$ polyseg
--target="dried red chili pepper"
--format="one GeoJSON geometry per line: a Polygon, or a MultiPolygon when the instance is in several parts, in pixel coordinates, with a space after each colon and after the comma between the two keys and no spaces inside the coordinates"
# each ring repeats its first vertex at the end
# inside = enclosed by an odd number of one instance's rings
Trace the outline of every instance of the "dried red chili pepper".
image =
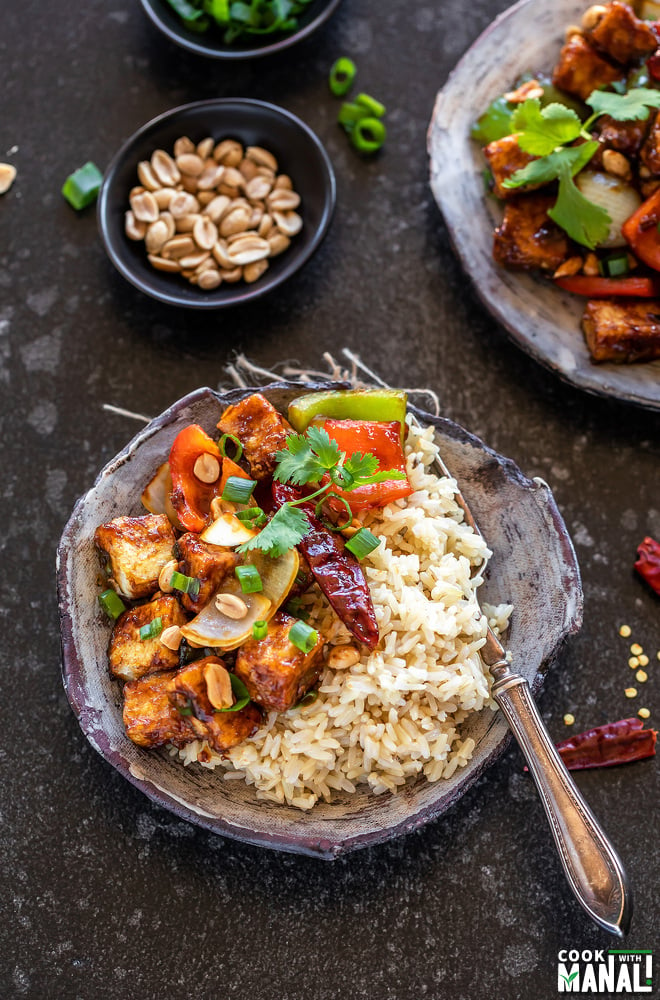
{"type": "MultiPolygon", "coordinates": [[[[347,550],[341,537],[324,526],[314,512],[314,502],[301,505],[312,527],[297,546],[307,560],[310,568],[319,586],[340,619],[360,642],[372,650],[378,644],[379,634],[373,605],[367,583],[358,560],[347,550]]],[[[301,493],[292,487],[275,482],[273,486],[274,507],[278,510],[285,502],[300,499],[301,493]]]]}
{"type": "Polygon", "coordinates": [[[657,731],[643,729],[643,722],[636,718],[627,718],[582,732],[556,744],[561,757],[568,770],[587,769],[612,766],[642,759],[655,755],[657,731]]]}
{"type": "Polygon", "coordinates": [[[657,594],[660,594],[660,543],[650,537],[646,537],[637,549],[638,560],[634,563],[634,568],[657,594]]]}

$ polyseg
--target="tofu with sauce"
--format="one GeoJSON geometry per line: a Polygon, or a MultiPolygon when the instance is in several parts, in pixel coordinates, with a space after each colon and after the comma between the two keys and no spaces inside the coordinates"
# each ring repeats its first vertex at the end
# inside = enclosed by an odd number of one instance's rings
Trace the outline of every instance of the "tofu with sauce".
{"type": "Polygon", "coordinates": [[[172,553],[175,540],[174,529],[165,514],[150,514],[137,517],[120,516],[98,527],[95,533],[95,544],[109,564],[109,574],[114,581],[118,592],[127,599],[134,600],[150,596],[157,591],[159,574],[164,565],[173,558],[172,553]]]}
{"type": "Polygon", "coordinates": [[[615,66],[597,52],[582,35],[571,35],[561,50],[559,61],[554,70],[552,80],[554,86],[584,101],[594,91],[624,77],[624,70],[615,66]]]}
{"type": "Polygon", "coordinates": [[[250,702],[243,708],[236,711],[216,711],[210,701],[205,674],[206,666],[212,662],[223,664],[218,657],[211,656],[193,662],[180,670],[170,680],[170,700],[177,710],[182,709],[186,712],[190,707],[193,713],[182,717],[197,739],[205,739],[216,752],[223,753],[242,742],[254,733],[261,722],[262,717],[259,708],[250,702]]]}
{"type": "Polygon", "coordinates": [[[286,446],[286,438],[294,431],[288,422],[262,394],[254,393],[234,405],[229,406],[224,412],[217,426],[221,433],[231,434],[238,438],[244,448],[244,454],[254,478],[260,480],[270,478],[276,465],[275,453],[286,446]]]}
{"type": "Polygon", "coordinates": [[[268,634],[262,640],[250,639],[237,649],[234,671],[246,686],[252,699],[266,709],[281,712],[286,711],[296,704],[317,681],[322,669],[322,651],[324,640],[320,633],[317,643],[309,653],[304,653],[289,641],[289,631],[297,619],[280,610],[268,623],[268,634]]]}
{"type": "Polygon", "coordinates": [[[170,697],[171,684],[174,671],[154,673],[126,684],[123,690],[124,697],[123,720],[127,735],[135,743],[146,748],[154,748],[170,743],[179,748],[184,746],[197,738],[192,728],[186,725],[185,719],[173,704],[170,697]]]}
{"type": "Polygon", "coordinates": [[[188,594],[182,594],[180,599],[183,606],[191,612],[198,613],[208,604],[227,576],[232,575],[239,559],[236,553],[202,541],[198,536],[192,533],[186,533],[178,539],[177,546],[179,557],[179,571],[200,581],[199,595],[194,599],[188,594]]]}
{"type": "Polygon", "coordinates": [[[173,625],[181,626],[187,622],[187,617],[181,608],[176,597],[169,595],[160,595],[152,601],[125,611],[116,621],[113,629],[108,652],[110,673],[113,677],[126,681],[136,680],[151,672],[176,669],[179,665],[179,653],[170,649],[160,641],[160,637],[144,640],[140,639],[140,628],[149,624],[159,616],[162,620],[163,630],[173,625]]]}
{"type": "Polygon", "coordinates": [[[650,24],[636,16],[631,6],[618,0],[602,6],[602,12],[590,27],[583,28],[585,36],[596,49],[618,63],[628,66],[649,56],[658,46],[658,41],[650,24]]]}
{"type": "Polygon", "coordinates": [[[588,347],[594,361],[624,363],[660,360],[660,301],[652,300],[627,301],[604,299],[588,301],[582,320],[582,327],[588,347]]]}
{"type": "Polygon", "coordinates": [[[523,195],[506,202],[503,220],[499,227],[495,230],[493,256],[498,263],[510,268],[527,269],[539,269],[553,273],[570,255],[570,243],[566,234],[550,219],[548,212],[556,200],[553,196],[539,195],[523,195]]]}
{"type": "Polygon", "coordinates": [[[517,196],[523,191],[533,190],[541,185],[527,185],[521,188],[510,189],[503,186],[503,182],[508,179],[515,173],[539,157],[524,152],[520,147],[515,135],[510,135],[489,143],[484,149],[484,155],[487,161],[493,177],[493,194],[502,199],[508,199],[517,196]]]}

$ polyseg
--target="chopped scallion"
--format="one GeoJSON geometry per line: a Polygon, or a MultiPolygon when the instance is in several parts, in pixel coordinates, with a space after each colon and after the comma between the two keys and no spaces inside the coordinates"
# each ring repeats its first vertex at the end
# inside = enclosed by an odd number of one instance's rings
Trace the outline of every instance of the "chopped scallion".
{"type": "Polygon", "coordinates": [[[240,584],[243,593],[255,593],[263,590],[263,584],[258,569],[254,564],[237,565],[235,569],[235,574],[240,584]]]}
{"type": "Polygon", "coordinates": [[[98,598],[100,606],[109,617],[115,620],[126,610],[126,606],[116,592],[112,589],[106,589],[98,598]]]}
{"type": "Polygon", "coordinates": [[[248,525],[251,527],[261,527],[266,523],[267,517],[261,507],[248,507],[244,510],[237,511],[235,516],[243,523],[248,525]]]}
{"type": "Polygon", "coordinates": [[[352,60],[347,57],[339,57],[331,68],[329,76],[329,86],[333,95],[340,97],[346,94],[350,88],[356,76],[356,67],[352,60]]]}
{"type": "Polygon", "coordinates": [[[163,624],[162,617],[158,616],[150,622],[139,629],[139,637],[142,642],[156,638],[163,630],[163,624]]]}
{"type": "Polygon", "coordinates": [[[339,532],[349,527],[353,521],[353,514],[349,504],[346,499],[335,493],[331,492],[327,494],[316,504],[315,511],[316,516],[320,518],[323,524],[333,532],[339,532]],[[329,521],[324,517],[321,516],[323,504],[330,498],[337,500],[343,504],[347,513],[347,518],[343,524],[335,524],[329,521]]]}
{"type": "Polygon", "coordinates": [[[234,674],[230,672],[229,674],[232,691],[236,700],[233,705],[226,708],[214,710],[217,712],[233,712],[238,711],[245,707],[250,702],[250,696],[247,688],[243,682],[234,674]]]}
{"type": "Polygon", "coordinates": [[[378,118],[370,117],[365,117],[358,120],[353,127],[351,134],[351,139],[355,147],[359,152],[371,154],[377,152],[382,146],[386,138],[386,130],[384,125],[378,118]]]}
{"type": "Polygon", "coordinates": [[[385,115],[386,110],[385,106],[374,98],[367,94],[361,92],[355,99],[355,104],[365,109],[370,117],[381,118],[385,115]]]}
{"type": "Polygon", "coordinates": [[[252,637],[256,640],[260,640],[266,637],[268,633],[268,623],[264,620],[258,620],[253,623],[252,630],[252,637]]]}
{"type": "Polygon", "coordinates": [[[309,613],[304,608],[300,597],[293,597],[285,606],[285,611],[292,616],[305,620],[309,617],[309,613]]]}
{"type": "Polygon", "coordinates": [[[294,709],[305,707],[314,703],[318,698],[318,691],[312,690],[306,693],[301,699],[298,703],[293,706],[294,709]]]}
{"type": "Polygon", "coordinates": [[[222,499],[229,502],[243,503],[247,503],[251,497],[256,485],[256,481],[236,476],[230,476],[227,480],[224,490],[222,494],[222,499]]]}
{"type": "Polygon", "coordinates": [[[62,193],[64,197],[74,209],[81,210],[96,200],[99,191],[103,180],[103,175],[93,162],[87,162],[67,178],[62,188],[62,193]]]}
{"type": "Polygon", "coordinates": [[[345,543],[345,547],[359,559],[363,558],[375,549],[380,545],[380,540],[375,536],[368,529],[363,527],[345,543]]]}
{"type": "Polygon", "coordinates": [[[239,462],[243,452],[243,447],[239,439],[234,435],[227,433],[223,434],[218,443],[219,449],[223,457],[229,458],[235,462],[239,462]],[[235,446],[236,450],[235,454],[231,456],[227,454],[226,446],[229,439],[235,446]]]}
{"type": "Polygon", "coordinates": [[[187,576],[177,571],[173,571],[170,581],[170,585],[173,589],[189,595],[194,600],[198,597],[200,588],[200,583],[199,579],[187,576]]]}
{"type": "Polygon", "coordinates": [[[629,273],[630,269],[627,252],[620,252],[609,256],[599,262],[599,269],[602,275],[608,277],[618,277],[629,273]]]}
{"type": "Polygon", "coordinates": [[[314,629],[303,621],[299,620],[294,623],[289,631],[289,641],[305,654],[311,652],[318,642],[319,638],[318,631],[314,629]]]}
{"type": "Polygon", "coordinates": [[[338,115],[338,122],[346,131],[350,132],[355,126],[357,122],[364,118],[368,117],[368,112],[364,107],[352,102],[346,102],[341,105],[338,115]]]}
{"type": "Polygon", "coordinates": [[[193,716],[193,711],[192,706],[189,701],[188,704],[184,706],[177,706],[177,709],[180,715],[185,716],[193,716]]]}

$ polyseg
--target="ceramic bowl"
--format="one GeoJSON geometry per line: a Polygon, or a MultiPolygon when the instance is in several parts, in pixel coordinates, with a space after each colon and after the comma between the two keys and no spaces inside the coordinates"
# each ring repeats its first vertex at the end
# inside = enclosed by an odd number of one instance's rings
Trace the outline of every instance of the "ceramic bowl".
{"type": "Polygon", "coordinates": [[[492,258],[492,233],[502,216],[498,201],[486,195],[482,176],[485,163],[479,145],[470,139],[470,127],[494,99],[509,89],[517,77],[528,71],[550,73],[557,60],[567,25],[579,23],[586,4],[580,0],[522,0],[496,19],[465,54],[438,95],[428,133],[431,185],[454,247],[483,304],[502,325],[521,348],[567,382],[594,394],[614,397],[654,409],[660,409],[660,362],[633,364],[596,364],[591,361],[579,324],[586,300],[555,288],[548,280],[528,274],[507,270],[497,265],[492,258]]]}
{"type": "MultiPolygon", "coordinates": [[[[107,649],[111,627],[97,607],[99,561],[93,543],[94,529],[119,514],[141,514],[140,494],[182,428],[193,421],[212,431],[224,407],[255,390],[241,388],[220,394],[206,388],[186,396],[153,421],[107,465],[89,491],[78,501],[61,539],[58,554],[58,581],[61,618],[64,684],[69,701],[89,742],[109,763],[151,799],[181,817],[224,836],[270,848],[331,859],[343,853],[401,835],[436,818],[452,805],[502,752],[510,735],[501,714],[485,710],[470,717],[461,730],[476,741],[473,759],[449,779],[431,783],[421,778],[396,794],[375,796],[363,786],[354,794],[339,793],[332,803],[319,802],[309,813],[257,799],[254,790],[240,781],[223,781],[221,775],[197,766],[184,767],[164,751],[147,751],[130,742],[123,729],[120,686],[108,676],[107,649]]],[[[547,484],[526,478],[511,460],[503,458],[453,422],[414,410],[421,421],[433,424],[444,461],[456,477],[494,554],[481,595],[490,603],[511,602],[515,607],[507,640],[517,668],[538,692],[546,669],[567,637],[581,625],[582,597],[579,573],[572,545],[547,484]]],[[[278,383],[260,389],[280,410],[302,392],[333,386],[278,383]]]]}
{"type": "Polygon", "coordinates": [[[141,0],[142,6],[152,23],[173,42],[196,54],[222,60],[241,60],[259,57],[280,52],[312,35],[330,18],[342,0],[313,0],[304,14],[298,16],[298,28],[291,33],[257,36],[253,36],[247,41],[238,41],[229,45],[224,42],[222,31],[213,27],[202,33],[190,31],[164,0],[141,0]]]}
{"type": "Polygon", "coordinates": [[[106,172],[98,201],[98,225],[105,248],[112,262],[124,277],[143,292],[167,304],[198,309],[215,309],[252,301],[274,289],[297,271],[317,249],[328,229],[335,205],[336,187],[332,165],[320,140],[302,120],[286,110],[264,102],[246,99],[219,99],[196,102],[173,109],[150,121],[131,136],[116,154],[106,172]],[[129,192],[137,183],[137,165],[160,147],[171,153],[175,140],[184,134],[197,143],[209,135],[216,139],[235,138],[245,145],[260,145],[275,155],[281,172],[289,174],[302,201],[298,211],[303,220],[303,228],[292,240],[287,250],[271,260],[269,269],[254,283],[224,283],[212,291],[204,291],[178,275],[155,270],[149,262],[143,242],[130,241],[124,232],[124,217],[129,205],[129,192]]]}

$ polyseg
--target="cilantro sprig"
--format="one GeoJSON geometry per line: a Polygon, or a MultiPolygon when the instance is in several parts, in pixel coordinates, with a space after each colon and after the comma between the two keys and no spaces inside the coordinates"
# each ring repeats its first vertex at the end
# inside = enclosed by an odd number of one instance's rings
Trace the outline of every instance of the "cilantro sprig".
{"type": "Polygon", "coordinates": [[[307,484],[318,484],[328,476],[328,481],[309,494],[297,500],[285,502],[257,535],[239,547],[240,553],[258,549],[275,558],[297,545],[312,528],[306,514],[299,505],[321,497],[336,496],[336,488],[348,493],[366,484],[405,479],[405,474],[397,470],[378,470],[378,459],[373,454],[356,452],[347,456],[323,428],[311,427],[303,434],[290,434],[285,447],[276,453],[276,466],[273,476],[276,481],[300,487],[307,484]]]}
{"type": "Polygon", "coordinates": [[[558,179],[559,187],[557,202],[548,214],[573,240],[591,249],[607,238],[611,221],[609,212],[582,196],[573,179],[591,160],[599,145],[591,136],[590,128],[601,115],[609,115],[617,121],[647,120],[651,108],[660,108],[660,91],[646,88],[634,88],[625,93],[596,90],[585,100],[594,113],[583,123],[574,110],[558,103],[552,103],[542,108],[539,98],[527,100],[516,108],[511,119],[512,134],[516,135],[519,147],[536,158],[502,183],[505,188],[514,189],[527,185],[542,185],[558,179]],[[580,138],[582,143],[572,146],[580,138]]]}

